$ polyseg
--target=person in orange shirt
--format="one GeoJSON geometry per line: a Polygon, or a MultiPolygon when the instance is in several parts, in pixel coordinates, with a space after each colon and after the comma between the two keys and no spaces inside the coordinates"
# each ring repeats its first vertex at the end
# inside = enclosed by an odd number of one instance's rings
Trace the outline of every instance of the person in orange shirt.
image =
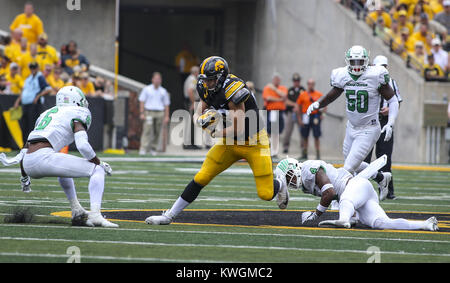
{"type": "Polygon", "coordinates": [[[18,28],[22,29],[24,38],[27,38],[28,42],[33,43],[37,43],[38,39],[38,36],[44,32],[43,24],[41,20],[34,12],[34,8],[32,2],[27,2],[24,7],[24,13],[17,15],[14,20],[10,26],[10,30],[13,31],[18,28]]]}
{"type": "Polygon", "coordinates": [[[311,129],[314,137],[315,144],[316,154],[316,159],[320,161],[320,145],[321,127],[322,113],[317,110],[313,111],[310,116],[306,115],[306,112],[309,106],[323,96],[323,94],[315,89],[315,82],[312,78],[307,81],[307,90],[302,92],[297,100],[297,106],[296,108],[297,116],[300,126],[300,130],[302,138],[301,144],[302,152],[302,157],[299,159],[308,159],[307,155],[308,147],[308,138],[311,129]]]}
{"type": "Polygon", "coordinates": [[[282,132],[284,128],[284,118],[283,113],[286,108],[286,102],[288,94],[288,90],[285,86],[281,85],[281,78],[279,74],[274,74],[272,78],[272,82],[265,86],[263,90],[262,97],[264,101],[264,106],[267,111],[267,131],[271,138],[271,150],[272,156],[276,156],[278,152],[279,136],[282,132]],[[279,129],[272,129],[272,125],[277,125],[279,129]]]}

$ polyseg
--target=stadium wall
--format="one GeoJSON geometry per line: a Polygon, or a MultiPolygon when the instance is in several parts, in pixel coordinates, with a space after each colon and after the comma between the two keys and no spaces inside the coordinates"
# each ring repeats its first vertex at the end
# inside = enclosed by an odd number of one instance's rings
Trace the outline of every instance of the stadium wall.
{"type": "MultiPolygon", "coordinates": [[[[111,71],[114,71],[115,10],[115,1],[105,0],[85,1],[81,0],[81,11],[67,9],[67,1],[63,0],[38,0],[33,1],[35,12],[43,22],[45,30],[49,37],[49,44],[53,46],[59,51],[61,46],[71,40],[75,40],[78,44],[80,50],[88,59],[90,63],[111,71]]],[[[24,4],[28,0],[0,0],[0,29],[9,31],[9,27],[16,15],[23,13],[24,4]]]]}
{"type": "MultiPolygon", "coordinates": [[[[274,71],[283,75],[282,84],[290,85],[292,73],[299,72],[302,77],[302,84],[306,86],[306,80],[313,77],[316,81],[316,89],[326,94],[330,88],[330,78],[331,70],[345,65],[344,54],[349,47],[356,44],[362,45],[370,51],[371,58],[381,54],[388,57],[390,64],[389,68],[391,76],[397,81],[404,101],[401,107],[395,130],[395,137],[393,162],[426,162],[426,135],[423,120],[424,100],[441,100],[448,90],[448,83],[444,86],[436,83],[427,83],[414,71],[405,67],[405,63],[397,56],[390,53],[388,47],[383,44],[380,39],[373,37],[371,30],[363,21],[358,21],[355,14],[332,0],[285,0],[277,1],[274,9],[271,0],[257,2],[257,15],[255,24],[254,55],[254,73],[257,85],[262,86],[269,82],[274,71]]],[[[339,116],[345,117],[345,100],[342,96],[329,106],[327,111],[334,116],[325,116],[322,124],[323,136],[321,140],[322,156],[331,158],[342,159],[342,145],[345,133],[346,118],[340,120],[339,116]]],[[[447,162],[446,155],[448,151],[444,144],[442,128],[441,141],[441,162],[447,162]]],[[[310,141],[310,154],[314,153],[312,141],[310,141]]],[[[293,140],[299,137],[293,134],[293,140]]]]}

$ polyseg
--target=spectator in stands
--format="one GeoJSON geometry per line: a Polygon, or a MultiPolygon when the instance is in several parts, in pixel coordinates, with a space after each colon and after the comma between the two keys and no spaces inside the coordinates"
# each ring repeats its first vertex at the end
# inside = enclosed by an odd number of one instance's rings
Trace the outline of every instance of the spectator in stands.
{"type": "Polygon", "coordinates": [[[86,57],[82,54],[81,54],[79,50],[78,51],[77,43],[73,40],[68,43],[67,48],[67,54],[66,54],[61,58],[62,62],[61,61],[62,66],[66,72],[70,75],[74,72],[74,68],[75,66],[79,66],[83,72],[88,71],[89,67],[89,62],[86,57]]]}
{"type": "MultiPolygon", "coordinates": [[[[435,21],[438,22],[444,26],[447,30],[447,39],[450,35],[450,0],[444,0],[443,2],[444,10],[436,15],[434,18],[435,21]]],[[[450,41],[445,38],[441,39],[445,42],[449,42],[450,41]]],[[[450,48],[446,48],[448,47],[444,48],[446,51],[450,51],[450,48]]]]}
{"type": "Polygon", "coordinates": [[[420,22],[421,15],[424,13],[428,15],[428,18],[432,19],[433,18],[433,14],[431,9],[423,0],[419,0],[417,3],[409,5],[409,10],[408,12],[410,20],[414,26],[418,23],[420,22]]]}
{"type": "Polygon", "coordinates": [[[3,55],[0,58],[0,75],[2,75],[6,76],[9,72],[9,66],[11,62],[9,58],[7,56],[3,55]]]}
{"type": "Polygon", "coordinates": [[[10,87],[7,80],[6,79],[5,75],[1,74],[3,75],[0,75],[0,94],[11,94],[10,87]]]}
{"type": "Polygon", "coordinates": [[[189,123],[185,123],[184,132],[184,136],[185,134],[184,140],[183,149],[200,149],[200,147],[196,145],[195,140],[195,135],[193,119],[194,109],[196,102],[200,102],[200,98],[197,92],[197,87],[196,89],[197,82],[197,78],[199,74],[199,66],[192,66],[190,70],[190,74],[184,82],[184,99],[185,109],[189,112],[190,116],[189,123]]]}
{"type": "Polygon", "coordinates": [[[288,90],[285,86],[281,85],[281,76],[277,73],[275,73],[272,78],[272,82],[268,84],[264,87],[262,95],[264,102],[265,108],[267,111],[267,131],[271,138],[271,152],[274,157],[278,155],[279,135],[283,132],[284,126],[284,117],[283,113],[286,108],[286,104],[285,101],[287,100],[288,90]],[[272,129],[273,125],[277,125],[277,129],[272,129]]]}
{"type": "Polygon", "coordinates": [[[62,68],[60,66],[56,66],[53,71],[46,79],[49,85],[51,86],[52,90],[50,94],[55,95],[56,95],[57,91],[64,86],[65,86],[65,82],[61,79],[62,72],[62,68]]]}
{"type": "Polygon", "coordinates": [[[94,80],[93,84],[95,91],[95,96],[99,96],[102,97],[105,92],[105,80],[104,78],[100,76],[96,76],[95,80],[94,80]]]}
{"type": "Polygon", "coordinates": [[[53,70],[53,65],[49,64],[46,64],[42,69],[41,67],[42,73],[48,84],[48,77],[52,74],[53,70]]]}
{"type": "Polygon", "coordinates": [[[440,23],[433,20],[429,20],[429,18],[427,14],[426,13],[422,13],[420,18],[420,22],[415,26],[414,31],[416,32],[420,30],[421,25],[426,25],[428,28],[429,33],[433,35],[438,35],[443,38],[446,38],[447,34],[447,31],[445,27],[441,24],[440,23]]]}
{"type": "Polygon", "coordinates": [[[400,10],[398,13],[398,22],[400,31],[403,27],[404,27],[408,28],[409,34],[410,35],[413,33],[414,29],[414,27],[412,23],[408,21],[407,12],[404,10],[400,10]]]}
{"type": "Polygon", "coordinates": [[[22,31],[20,28],[18,28],[11,32],[11,37],[7,37],[6,39],[4,53],[8,58],[10,58],[12,62],[17,62],[18,56],[19,56],[21,47],[22,31]]]}
{"type": "Polygon", "coordinates": [[[94,84],[90,81],[90,77],[88,73],[86,72],[82,72],[80,75],[80,82],[78,86],[83,92],[86,96],[90,97],[95,96],[95,89],[94,84]]]}
{"type": "Polygon", "coordinates": [[[442,70],[446,73],[450,72],[450,68],[448,52],[444,51],[442,48],[441,40],[437,37],[432,40],[432,47],[431,52],[434,56],[434,61],[440,66],[442,70]]]}
{"type": "Polygon", "coordinates": [[[425,56],[424,45],[422,41],[416,41],[415,45],[415,49],[414,52],[409,52],[410,60],[410,66],[419,71],[422,71],[424,63],[425,63],[425,56]]]}
{"type": "Polygon", "coordinates": [[[373,27],[372,26],[377,23],[378,18],[383,18],[384,22],[386,27],[390,28],[391,26],[391,16],[384,10],[383,5],[380,4],[373,12],[369,13],[367,17],[366,18],[366,22],[369,26],[373,27]]]}
{"type": "Polygon", "coordinates": [[[418,31],[413,33],[410,38],[409,40],[413,41],[415,44],[418,40],[422,42],[426,52],[430,52],[431,48],[431,41],[434,36],[429,30],[428,25],[426,24],[420,24],[419,30],[418,31]]]}
{"type": "Polygon", "coordinates": [[[283,153],[286,154],[288,153],[291,138],[294,128],[298,128],[298,122],[295,111],[294,111],[296,106],[296,102],[301,93],[306,90],[301,84],[301,78],[298,73],[294,73],[292,79],[293,86],[289,88],[286,103],[285,117],[286,121],[285,131],[283,141],[283,153]]]}
{"type": "Polygon", "coordinates": [[[170,99],[167,90],[162,85],[162,75],[158,72],[154,72],[152,76],[152,83],[144,88],[139,95],[140,107],[140,117],[143,122],[143,131],[141,137],[139,153],[141,155],[145,155],[149,150],[152,155],[156,155],[156,152],[161,131],[163,124],[168,124],[169,120],[169,113],[170,99]]]}
{"type": "Polygon", "coordinates": [[[29,49],[26,53],[19,57],[19,61],[18,62],[19,66],[21,69],[23,78],[27,78],[30,74],[31,72],[29,68],[30,63],[34,62],[38,63],[37,52],[37,45],[35,44],[30,44],[29,49]]]}
{"type": "Polygon", "coordinates": [[[69,84],[75,86],[79,87],[79,86],[81,82],[80,72],[78,71],[74,71],[71,76],[71,78],[69,84]]]}
{"type": "Polygon", "coordinates": [[[26,2],[24,6],[24,13],[17,15],[14,20],[10,26],[10,30],[13,31],[18,28],[22,29],[23,35],[27,39],[30,44],[38,42],[38,36],[44,32],[43,24],[41,20],[34,12],[34,8],[32,2],[26,2]]]}
{"type": "Polygon", "coordinates": [[[315,82],[312,78],[307,81],[307,90],[302,92],[296,101],[297,105],[296,110],[302,138],[301,142],[302,154],[301,159],[308,159],[307,153],[308,151],[308,140],[309,134],[311,130],[313,131],[314,141],[316,152],[316,159],[320,160],[320,144],[321,128],[322,112],[320,111],[325,111],[327,109],[317,110],[313,111],[310,116],[306,115],[306,112],[309,106],[323,96],[323,94],[315,89],[315,82]]]}
{"type": "Polygon", "coordinates": [[[435,63],[433,54],[429,54],[428,53],[427,58],[428,63],[424,64],[424,68],[422,74],[427,81],[434,80],[440,80],[444,79],[444,73],[439,65],[435,63]]]}
{"type": "Polygon", "coordinates": [[[388,43],[391,39],[392,40],[394,41],[400,37],[400,30],[398,22],[396,19],[392,19],[392,24],[390,29],[386,29],[386,39],[388,43]]]}
{"type": "Polygon", "coordinates": [[[17,108],[21,103],[23,115],[21,119],[21,123],[22,131],[24,142],[26,142],[29,134],[34,128],[35,122],[38,117],[41,110],[40,106],[44,101],[44,96],[51,92],[51,87],[47,83],[43,75],[39,70],[39,66],[36,62],[32,62],[29,66],[31,73],[26,79],[24,85],[22,92],[15,102],[14,107],[17,108]]]}
{"type": "Polygon", "coordinates": [[[38,62],[44,66],[48,64],[52,65],[54,66],[58,64],[59,60],[56,49],[52,46],[48,45],[48,37],[46,33],[42,33],[38,38],[37,53],[38,58],[38,62]]]}
{"type": "Polygon", "coordinates": [[[443,0],[431,0],[429,3],[431,9],[434,15],[436,15],[444,10],[443,4],[443,0]]]}
{"type": "Polygon", "coordinates": [[[21,77],[18,64],[14,62],[13,61],[10,65],[10,70],[9,74],[6,75],[6,80],[8,81],[10,88],[11,94],[20,94],[22,91],[24,83],[24,79],[21,77]]]}
{"type": "Polygon", "coordinates": [[[65,72],[62,71],[61,75],[60,77],[63,82],[64,82],[64,86],[68,86],[72,85],[70,76],[65,72]]]}

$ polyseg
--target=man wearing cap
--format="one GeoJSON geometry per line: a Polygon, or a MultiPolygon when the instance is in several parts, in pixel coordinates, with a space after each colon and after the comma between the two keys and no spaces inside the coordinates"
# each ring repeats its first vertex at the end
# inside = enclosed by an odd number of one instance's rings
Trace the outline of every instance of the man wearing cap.
{"type": "Polygon", "coordinates": [[[448,53],[442,49],[441,40],[438,38],[434,38],[432,41],[432,46],[431,53],[433,54],[435,63],[439,65],[444,72],[446,72],[450,71],[450,69],[448,57],[448,53]]]}
{"type": "Polygon", "coordinates": [[[305,91],[305,88],[300,84],[301,78],[298,73],[294,73],[292,78],[293,86],[289,88],[286,102],[285,119],[286,119],[285,132],[283,143],[283,153],[286,154],[288,153],[292,132],[293,132],[294,124],[298,124],[298,121],[296,117],[295,111],[293,111],[296,104],[296,102],[302,91],[305,91]]]}
{"type": "MultiPolygon", "coordinates": [[[[387,162],[385,166],[380,170],[383,172],[391,172],[391,158],[393,150],[394,138],[394,134],[392,134],[392,138],[385,142],[385,133],[382,133],[379,138],[375,146],[375,150],[376,158],[378,158],[385,154],[387,155],[387,162]]],[[[380,109],[379,118],[381,129],[386,125],[388,121],[389,109],[389,104],[385,99],[381,99],[380,105],[380,109]]],[[[394,91],[394,93],[398,100],[400,107],[402,100],[398,86],[395,80],[390,77],[389,84],[394,91]]],[[[373,63],[375,65],[382,66],[386,68],[388,67],[388,60],[385,56],[379,55],[374,58],[373,63]]],[[[395,199],[393,182],[393,178],[391,178],[388,189],[387,199],[395,199]]],[[[364,161],[370,163],[373,149],[373,147],[364,161]]]]}
{"type": "Polygon", "coordinates": [[[411,58],[410,63],[413,68],[419,71],[421,71],[423,66],[425,63],[425,50],[424,45],[422,41],[416,41],[415,43],[415,47],[414,52],[409,52],[408,54],[410,57],[411,58]]]}
{"type": "Polygon", "coordinates": [[[410,35],[413,33],[414,29],[414,27],[412,23],[408,21],[407,14],[408,13],[404,10],[400,10],[398,13],[398,22],[399,28],[400,30],[405,27],[408,29],[410,35]]]}
{"type": "Polygon", "coordinates": [[[57,64],[59,60],[56,49],[48,44],[48,37],[46,33],[43,33],[39,35],[37,48],[37,56],[41,66],[41,71],[43,71],[43,67],[48,64],[52,65],[56,65],[57,64]]]}
{"type": "Polygon", "coordinates": [[[23,115],[21,120],[22,134],[25,143],[27,138],[29,134],[34,128],[35,122],[39,115],[41,110],[39,106],[43,103],[43,97],[51,92],[51,87],[49,86],[41,72],[39,70],[39,65],[35,62],[29,63],[29,67],[31,74],[26,78],[22,92],[15,102],[14,107],[17,108],[21,103],[23,115]]]}

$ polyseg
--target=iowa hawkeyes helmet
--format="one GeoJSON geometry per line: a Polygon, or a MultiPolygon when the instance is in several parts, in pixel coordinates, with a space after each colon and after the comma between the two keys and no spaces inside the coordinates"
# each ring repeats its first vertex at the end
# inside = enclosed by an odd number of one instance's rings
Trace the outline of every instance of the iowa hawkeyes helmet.
{"type": "Polygon", "coordinates": [[[222,57],[216,56],[212,56],[207,58],[201,63],[200,68],[200,73],[198,77],[199,81],[201,80],[204,86],[210,91],[214,92],[218,92],[222,87],[229,73],[228,63],[222,57]],[[212,88],[208,88],[206,84],[205,80],[216,80],[216,85],[212,88]]]}

